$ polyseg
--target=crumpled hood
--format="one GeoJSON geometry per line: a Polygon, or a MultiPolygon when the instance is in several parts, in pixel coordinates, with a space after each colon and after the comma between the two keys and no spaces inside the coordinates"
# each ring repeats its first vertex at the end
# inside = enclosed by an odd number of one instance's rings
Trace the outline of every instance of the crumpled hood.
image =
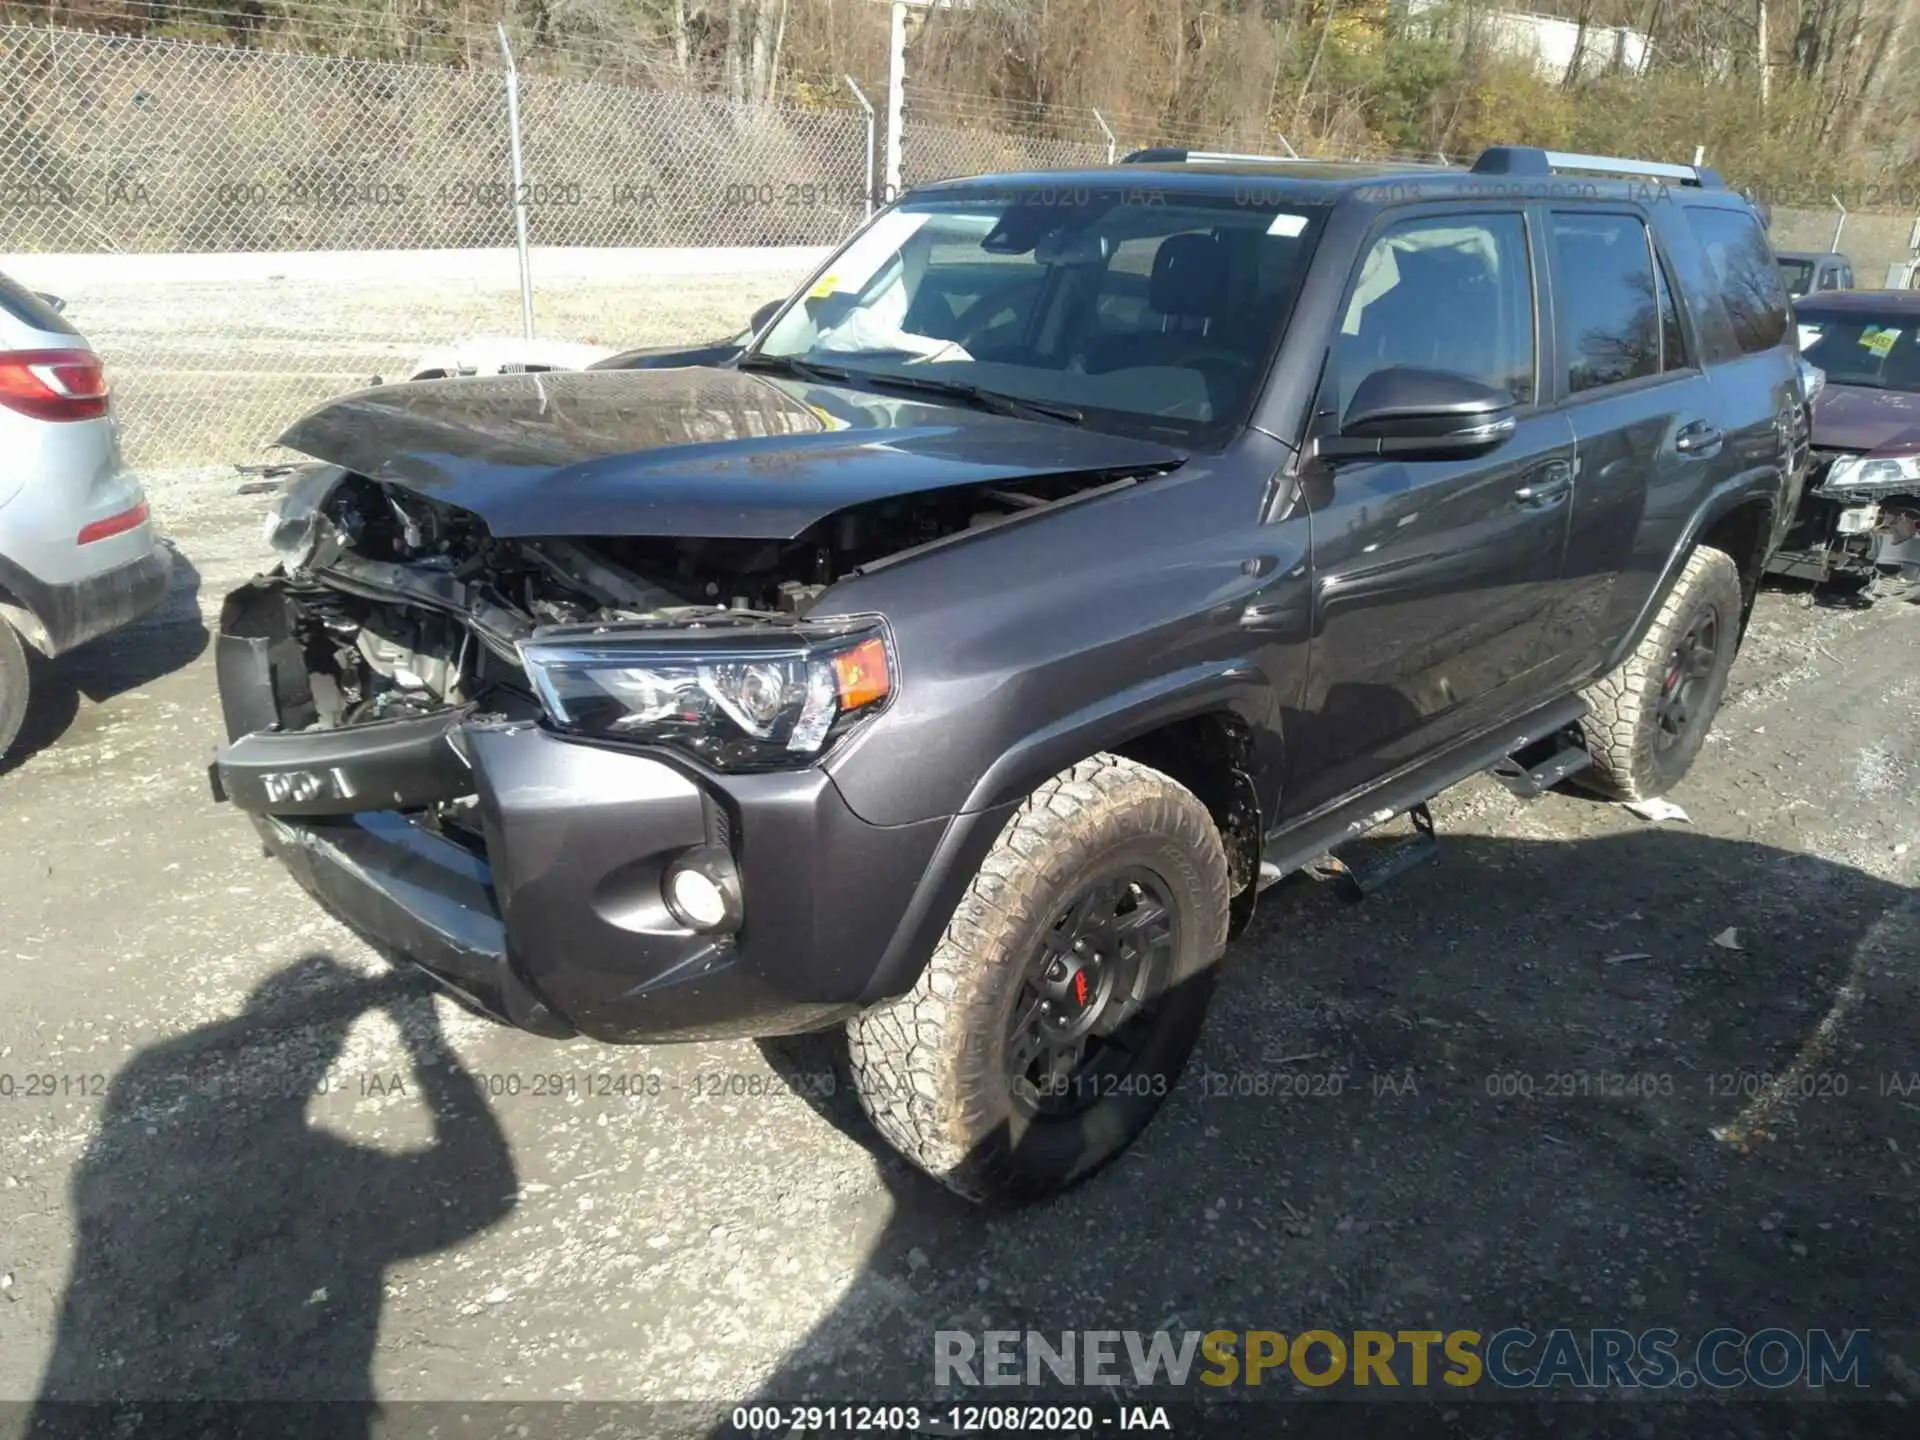
{"type": "Polygon", "coordinates": [[[406,487],[476,514],[496,536],[584,535],[788,539],[837,510],[892,496],[1056,474],[1135,473],[1172,468],[1187,457],[1165,444],[924,401],[735,370],[689,368],[651,371],[591,371],[442,380],[384,387],[346,396],[308,414],[283,434],[281,445],[369,477],[406,487]]]}
{"type": "Polygon", "coordinates": [[[1892,455],[1920,452],[1920,394],[1828,384],[1815,402],[1812,441],[1817,448],[1865,453],[1883,452],[1892,455]]]}

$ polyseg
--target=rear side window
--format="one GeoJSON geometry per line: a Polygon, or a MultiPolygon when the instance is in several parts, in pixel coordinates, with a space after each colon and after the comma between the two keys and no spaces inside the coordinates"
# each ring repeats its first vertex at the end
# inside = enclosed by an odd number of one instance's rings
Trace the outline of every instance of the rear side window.
{"type": "Polygon", "coordinates": [[[1750,212],[1689,205],[1685,210],[1687,220],[1706,255],[1739,348],[1749,355],[1781,344],[1789,332],[1790,314],[1780,275],[1758,221],[1750,212]]]}
{"type": "Polygon", "coordinates": [[[1645,224],[1634,216],[1586,212],[1553,212],[1552,223],[1555,268],[1554,313],[1569,395],[1660,373],[1662,363],[1662,329],[1655,267],[1645,224]]]}
{"type": "Polygon", "coordinates": [[[5,275],[0,275],[0,311],[13,320],[33,329],[59,335],[76,336],[80,333],[60,315],[35,294],[5,275]]]}
{"type": "Polygon", "coordinates": [[[1402,222],[1382,234],[1371,244],[1356,276],[1336,342],[1341,414],[1366,376],[1394,366],[1450,371],[1511,393],[1518,404],[1533,403],[1535,367],[1533,291],[1523,218],[1516,214],[1454,215],[1402,222]]]}

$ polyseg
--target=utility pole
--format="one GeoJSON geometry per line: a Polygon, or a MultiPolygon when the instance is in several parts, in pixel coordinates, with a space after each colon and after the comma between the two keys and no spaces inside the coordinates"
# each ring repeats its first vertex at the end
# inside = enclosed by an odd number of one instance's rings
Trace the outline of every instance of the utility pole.
{"type": "Polygon", "coordinates": [[[972,8],[974,0],[890,0],[890,30],[884,173],[885,200],[890,203],[901,194],[901,147],[904,119],[904,86],[906,75],[906,47],[909,37],[908,12],[910,8],[923,12],[919,18],[923,21],[925,11],[932,8],[972,8]]]}
{"type": "Polygon", "coordinates": [[[1770,61],[1768,37],[1768,0],[1756,0],[1757,12],[1757,60],[1760,94],[1763,108],[1770,102],[1770,61]]]}
{"type": "Polygon", "coordinates": [[[907,0],[891,0],[888,84],[885,142],[884,200],[890,203],[899,196],[901,189],[901,144],[904,113],[904,97],[907,0]]]}

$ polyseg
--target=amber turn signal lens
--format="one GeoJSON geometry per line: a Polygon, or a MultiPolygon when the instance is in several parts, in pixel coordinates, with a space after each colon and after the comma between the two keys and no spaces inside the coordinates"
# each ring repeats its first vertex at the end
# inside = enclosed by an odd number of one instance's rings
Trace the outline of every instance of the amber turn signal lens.
{"type": "Polygon", "coordinates": [[[891,692],[891,681],[884,642],[878,636],[866,640],[849,650],[833,657],[832,664],[836,679],[840,704],[843,711],[856,710],[883,699],[891,692]]]}

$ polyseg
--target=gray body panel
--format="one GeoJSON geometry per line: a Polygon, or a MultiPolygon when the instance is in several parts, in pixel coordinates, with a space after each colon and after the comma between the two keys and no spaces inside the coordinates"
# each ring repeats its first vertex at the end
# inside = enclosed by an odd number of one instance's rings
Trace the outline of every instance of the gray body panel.
{"type": "Polygon", "coordinates": [[[878,564],[829,586],[811,615],[884,615],[899,659],[894,702],[806,772],[723,776],[663,753],[563,740],[532,730],[472,732],[472,783],[485,816],[495,951],[510,977],[489,1007],[522,1024],[532,1002],[573,1028],[614,1040],[803,1029],[909,987],[1012,808],[1040,782],[1082,758],[1203,717],[1247,738],[1235,765],[1257,797],[1259,838],[1274,857],[1360,826],[1382,803],[1404,806],[1580,714],[1579,691],[1637,644],[1696,542],[1738,517],[1760,561],[1777,540],[1798,477],[1788,431],[1797,386],[1793,338],[1742,357],[1685,218],[1690,206],[1744,208],[1725,192],[1698,191],[1658,204],[1643,186],[1597,181],[1565,203],[1472,176],[1361,172],[1330,166],[1137,167],[1116,171],[948,182],[936,187],[1221,186],[1332,206],[1325,228],[1247,413],[1219,445],[1183,447],[726,370],[570,377],[575,434],[530,417],[525,402],[552,378],[418,386],[381,448],[347,422],[400,403],[377,391],[295,428],[311,452],[467,507],[511,533],[634,533],[697,533],[733,495],[733,535],[786,535],[841,506],[998,473],[1137,472],[1125,483],[878,564]],[[1317,459],[1315,442],[1335,428],[1321,392],[1341,305],[1369,236],[1394,217],[1467,208],[1520,214],[1533,246],[1541,385],[1508,439],[1477,459],[1317,459]],[[1568,340],[1553,333],[1553,271],[1541,229],[1557,203],[1600,206],[1647,220],[1684,310],[1688,361],[1644,380],[1568,395],[1558,381],[1568,340]],[[716,834],[715,814],[746,871],[746,929],[727,947],[662,922],[653,909],[665,858],[716,834]],[[671,414],[634,408],[693,388],[791,420],[791,430],[690,444],[671,414]],[[644,454],[615,454],[601,419],[622,409],[629,438],[650,426],[663,436],[644,454]],[[814,405],[847,421],[853,435],[816,436],[814,405]],[[893,462],[857,478],[845,471],[882,452],[893,462]],[[776,479],[744,472],[745,456],[765,461],[776,479]]]}

